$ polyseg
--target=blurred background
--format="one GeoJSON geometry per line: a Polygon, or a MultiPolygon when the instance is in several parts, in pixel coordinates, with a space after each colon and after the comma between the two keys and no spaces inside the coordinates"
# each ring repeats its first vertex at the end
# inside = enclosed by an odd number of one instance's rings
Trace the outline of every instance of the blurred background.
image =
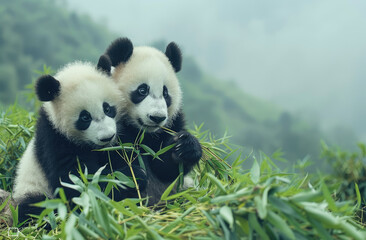
{"type": "Polygon", "coordinates": [[[210,0],[193,1],[149,0],[124,1],[116,0],[20,0],[14,1],[0,0],[0,107],[4,109],[15,102],[34,112],[24,93],[31,90],[31,84],[46,66],[56,70],[65,63],[76,60],[85,60],[95,62],[113,40],[121,36],[130,38],[135,46],[142,45],[154,46],[164,51],[166,45],[171,41],[178,43],[183,51],[183,70],[178,74],[184,93],[184,109],[190,127],[204,123],[203,129],[209,130],[218,138],[227,133],[231,138],[230,142],[242,148],[247,152],[260,150],[269,155],[279,149],[290,162],[308,158],[315,162],[320,158],[321,142],[351,150],[355,149],[357,141],[366,141],[365,107],[366,47],[366,1],[315,0],[297,1],[285,0],[281,1],[261,0],[257,1],[237,0],[226,1],[210,0]]]}

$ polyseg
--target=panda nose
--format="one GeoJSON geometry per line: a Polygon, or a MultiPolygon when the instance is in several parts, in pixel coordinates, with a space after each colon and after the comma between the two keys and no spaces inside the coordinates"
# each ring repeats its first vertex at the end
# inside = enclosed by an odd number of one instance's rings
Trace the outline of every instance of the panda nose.
{"type": "Polygon", "coordinates": [[[161,117],[162,116],[149,116],[150,119],[154,122],[158,124],[165,120],[167,118],[165,116],[161,117]]]}
{"type": "Polygon", "coordinates": [[[100,139],[100,141],[104,142],[108,142],[112,140],[115,135],[114,133],[111,137],[107,138],[100,139]]]}

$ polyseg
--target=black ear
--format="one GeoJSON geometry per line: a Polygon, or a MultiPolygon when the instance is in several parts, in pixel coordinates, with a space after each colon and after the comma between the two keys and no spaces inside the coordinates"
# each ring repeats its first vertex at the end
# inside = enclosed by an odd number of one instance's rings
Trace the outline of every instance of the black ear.
{"type": "Polygon", "coordinates": [[[180,50],[177,44],[173,42],[169,43],[166,49],[165,54],[167,56],[175,71],[175,72],[179,72],[181,70],[182,62],[182,55],[180,50]]]}
{"type": "Polygon", "coordinates": [[[97,69],[104,72],[108,75],[111,75],[111,64],[112,66],[111,59],[106,55],[102,55],[99,59],[97,66],[97,69]]]}
{"type": "Polygon", "coordinates": [[[51,101],[60,94],[60,82],[53,77],[49,75],[44,75],[39,78],[36,83],[36,88],[35,86],[36,93],[40,101],[51,101]]]}
{"type": "Polygon", "coordinates": [[[131,56],[133,52],[133,45],[131,41],[127,38],[119,38],[112,42],[111,44],[106,51],[106,55],[108,55],[111,61],[112,66],[116,66],[120,64],[120,63],[124,63],[128,61],[131,56]]]}

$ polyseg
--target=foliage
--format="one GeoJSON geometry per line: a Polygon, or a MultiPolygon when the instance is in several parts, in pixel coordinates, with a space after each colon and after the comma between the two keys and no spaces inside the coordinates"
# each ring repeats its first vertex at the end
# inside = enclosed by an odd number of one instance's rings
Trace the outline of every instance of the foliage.
{"type": "Polygon", "coordinates": [[[5,190],[11,190],[11,184],[15,175],[15,167],[18,161],[21,157],[30,139],[33,135],[34,131],[34,126],[35,122],[34,113],[28,113],[28,111],[14,104],[6,110],[1,110],[0,117],[0,172],[1,188],[5,190]]]}
{"type": "MultiPolygon", "coordinates": [[[[72,200],[76,207],[71,209],[62,189],[58,189],[60,198],[45,201],[38,204],[46,208],[37,221],[37,225],[30,224],[17,231],[14,227],[10,233],[24,238],[67,239],[221,239],[310,239],[318,238],[327,239],[365,239],[366,233],[361,225],[353,219],[354,212],[358,205],[355,197],[348,200],[336,200],[331,193],[332,186],[328,186],[322,179],[312,180],[307,176],[300,177],[300,175],[284,172],[277,167],[273,159],[262,153],[258,159],[253,155],[244,157],[230,146],[228,138],[214,139],[208,131],[202,131],[202,126],[196,128],[191,132],[199,138],[204,150],[204,154],[199,167],[194,168],[194,186],[172,194],[174,182],[165,192],[159,205],[154,207],[139,206],[140,199],[128,199],[118,202],[108,198],[98,185],[100,181],[118,182],[118,180],[100,175],[100,171],[93,175],[88,174],[87,169],[79,172],[80,176],[69,175],[74,184],[63,184],[64,187],[70,187],[79,190],[82,195],[72,200]],[[251,169],[242,169],[242,162],[252,162],[251,169]],[[230,167],[226,162],[229,157],[235,159],[230,167]],[[53,229],[49,231],[45,229],[46,223],[53,229]],[[57,214],[52,213],[57,209],[57,214]]],[[[12,139],[11,144],[5,146],[7,152],[19,156],[25,148],[12,148],[17,138],[24,137],[24,142],[28,141],[34,122],[27,112],[16,106],[13,106],[2,114],[7,120],[7,126],[12,126],[12,133],[20,133],[16,136],[7,131],[1,130],[1,139],[12,139]],[[19,119],[23,119],[25,126],[11,124],[19,119]]],[[[10,230],[4,227],[0,232],[0,236],[8,236],[10,230]]],[[[10,189],[11,182],[4,182],[6,189],[10,189]]],[[[7,162],[16,162],[14,158],[7,158],[7,162]]],[[[8,155],[3,151],[0,159],[8,155]]]]}
{"type": "Polygon", "coordinates": [[[359,150],[358,152],[350,152],[344,151],[338,148],[330,148],[327,144],[323,143],[322,146],[322,156],[332,167],[332,173],[328,179],[328,182],[335,185],[337,192],[337,197],[342,200],[355,199],[359,199],[361,207],[358,213],[362,222],[365,222],[366,212],[364,211],[366,198],[366,145],[361,143],[358,144],[359,150]]]}
{"type": "Polygon", "coordinates": [[[90,18],[86,16],[80,16],[72,12],[67,11],[64,7],[59,7],[64,3],[60,1],[39,0],[15,1],[0,0],[0,72],[0,102],[10,104],[14,102],[17,90],[23,90],[24,86],[28,84],[32,78],[33,73],[32,69],[40,69],[46,63],[55,69],[57,69],[68,62],[76,60],[88,60],[93,62],[97,62],[98,58],[105,48],[113,38],[113,34],[106,30],[103,25],[92,22],[90,18]]]}

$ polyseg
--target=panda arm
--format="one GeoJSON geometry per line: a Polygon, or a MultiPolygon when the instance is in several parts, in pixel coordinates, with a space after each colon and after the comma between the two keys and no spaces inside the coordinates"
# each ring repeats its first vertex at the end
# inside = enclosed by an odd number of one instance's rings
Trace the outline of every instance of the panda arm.
{"type": "MultiPolygon", "coordinates": [[[[35,148],[38,161],[44,173],[49,186],[53,194],[56,188],[61,187],[60,181],[68,183],[72,183],[69,177],[70,172],[78,177],[77,169],[78,167],[77,156],[82,154],[81,163],[83,167],[82,159],[83,160],[90,150],[78,146],[73,143],[64,136],[54,129],[53,125],[48,119],[45,111],[42,107],[41,109],[37,124],[37,130],[35,138],[35,148]]],[[[70,199],[78,194],[78,192],[72,189],[63,187],[68,198],[70,199]]]]}
{"type": "Polygon", "coordinates": [[[158,142],[162,143],[162,147],[168,146],[172,144],[176,144],[173,148],[168,151],[160,156],[159,156],[161,160],[157,159],[152,159],[150,164],[152,172],[163,181],[172,181],[179,176],[179,164],[183,162],[183,171],[184,175],[190,172],[193,166],[197,164],[202,155],[202,149],[200,144],[198,140],[184,128],[185,124],[184,120],[184,116],[181,111],[174,120],[172,126],[172,130],[178,133],[174,136],[167,133],[163,132],[159,135],[159,140],[158,142]]]}

